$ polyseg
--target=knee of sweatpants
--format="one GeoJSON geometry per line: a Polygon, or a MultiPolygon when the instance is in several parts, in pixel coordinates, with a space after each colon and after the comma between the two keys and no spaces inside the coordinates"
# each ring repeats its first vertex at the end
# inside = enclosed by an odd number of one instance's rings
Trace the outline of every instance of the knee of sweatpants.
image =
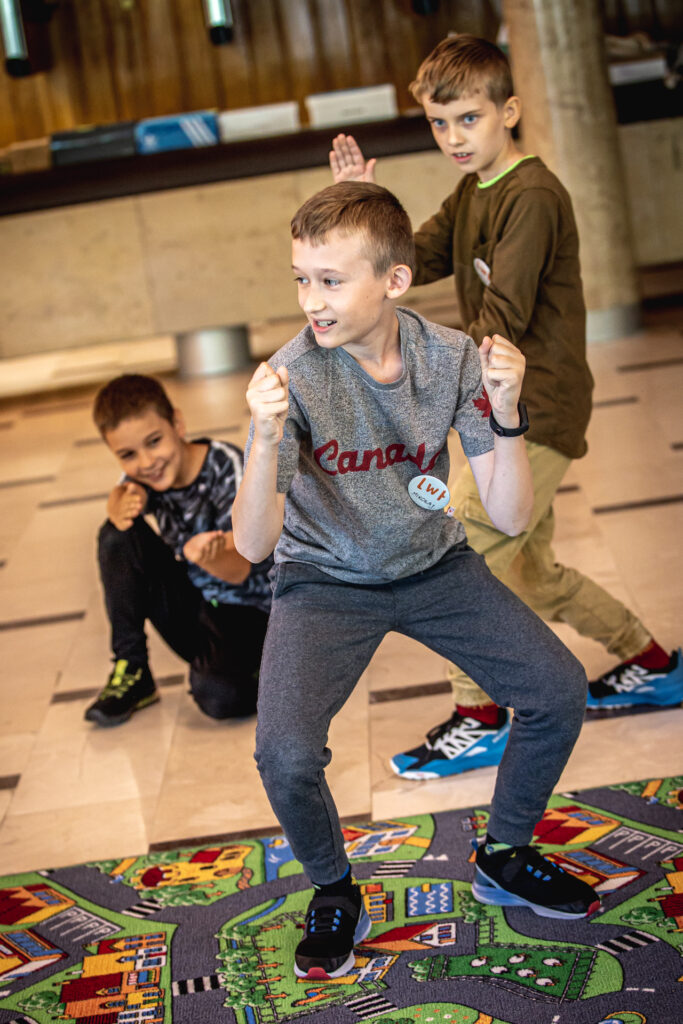
{"type": "Polygon", "coordinates": [[[98,550],[103,551],[107,551],[113,547],[117,547],[127,531],[120,531],[107,519],[101,526],[98,535],[98,550]]]}
{"type": "Polygon", "coordinates": [[[584,718],[588,683],[583,666],[569,650],[558,642],[553,648],[550,655],[529,666],[528,685],[522,700],[515,704],[516,716],[521,719],[533,719],[540,718],[557,722],[564,729],[577,736],[584,718]]]}
{"type": "Polygon", "coordinates": [[[193,698],[202,712],[213,719],[224,719],[249,716],[256,712],[257,688],[255,682],[253,687],[240,687],[229,682],[224,678],[204,674],[190,669],[190,689],[193,698]]]}
{"type": "Polygon", "coordinates": [[[553,672],[556,682],[552,692],[552,708],[556,717],[561,720],[565,729],[578,735],[584,719],[588,684],[585,670],[582,664],[566,647],[562,657],[558,658],[553,666],[553,672]]]}
{"type": "Polygon", "coordinates": [[[297,735],[283,722],[275,723],[275,728],[270,729],[259,720],[256,733],[256,747],[254,755],[259,772],[266,787],[280,785],[291,790],[295,788],[298,781],[309,781],[323,770],[329,762],[330,754],[327,748],[316,750],[305,733],[297,735]]]}
{"type": "Polygon", "coordinates": [[[119,530],[107,519],[102,525],[98,534],[98,556],[101,563],[122,557],[124,552],[130,550],[134,540],[134,533],[135,525],[127,530],[119,530]]]}

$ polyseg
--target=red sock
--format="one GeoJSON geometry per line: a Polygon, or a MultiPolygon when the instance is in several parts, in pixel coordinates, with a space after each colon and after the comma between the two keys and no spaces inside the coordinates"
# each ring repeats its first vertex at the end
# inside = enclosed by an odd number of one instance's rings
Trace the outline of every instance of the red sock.
{"type": "Polygon", "coordinates": [[[667,668],[671,659],[669,654],[653,639],[639,654],[632,658],[626,660],[625,664],[636,664],[646,669],[654,671],[659,671],[667,668]]]}
{"type": "Polygon", "coordinates": [[[463,717],[469,717],[487,725],[496,725],[499,720],[499,715],[500,709],[498,705],[492,702],[487,704],[470,707],[456,704],[456,711],[463,717]]]}

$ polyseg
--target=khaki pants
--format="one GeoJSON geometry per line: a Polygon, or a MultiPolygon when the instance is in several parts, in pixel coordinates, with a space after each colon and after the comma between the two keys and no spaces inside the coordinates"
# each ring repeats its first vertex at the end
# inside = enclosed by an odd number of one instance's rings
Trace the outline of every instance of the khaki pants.
{"type": "MultiPolygon", "coordinates": [[[[620,602],[591,580],[576,570],[557,563],[552,548],[554,526],[553,499],[571,460],[546,446],[527,441],[527,449],[533,478],[534,506],[530,525],[517,537],[506,536],[493,526],[482,505],[472,473],[468,465],[460,473],[451,492],[451,503],[466,529],[468,541],[473,549],[484,556],[489,569],[545,621],[568,623],[582,635],[596,639],[621,661],[635,656],[650,642],[651,636],[639,619],[620,602]]],[[[470,707],[490,702],[486,693],[456,666],[449,666],[449,675],[453,688],[455,703],[470,707]]]]}

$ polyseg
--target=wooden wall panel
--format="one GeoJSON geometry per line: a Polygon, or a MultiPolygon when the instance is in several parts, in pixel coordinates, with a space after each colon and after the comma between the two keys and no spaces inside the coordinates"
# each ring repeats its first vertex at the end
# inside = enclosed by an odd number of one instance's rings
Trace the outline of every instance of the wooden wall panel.
{"type": "Polygon", "coordinates": [[[326,0],[326,2],[314,5],[317,28],[317,38],[319,50],[322,56],[322,78],[321,85],[316,92],[349,88],[358,84],[358,61],[352,42],[348,4],[345,0],[326,0]]]}
{"type": "Polygon", "coordinates": [[[292,96],[305,96],[313,93],[319,89],[322,73],[322,63],[314,24],[311,12],[311,0],[291,0],[287,3],[286,17],[281,18],[283,51],[286,65],[289,69],[289,84],[292,96]]]}
{"type": "Polygon", "coordinates": [[[251,48],[248,43],[248,26],[245,12],[249,5],[248,0],[235,0],[232,5],[235,22],[235,40],[233,44],[219,47],[211,47],[211,55],[216,71],[217,92],[215,105],[220,109],[231,109],[249,106],[254,104],[253,58],[251,48]]]}
{"type": "Polygon", "coordinates": [[[248,83],[251,88],[251,105],[282,101],[292,98],[288,70],[285,65],[278,12],[278,0],[248,0],[235,7],[236,42],[245,48],[249,61],[248,83]]]}
{"type": "MultiPolygon", "coordinates": [[[[122,119],[119,115],[120,102],[115,89],[114,58],[111,39],[106,22],[106,0],[91,0],[87,4],[74,0],[70,5],[72,11],[75,36],[78,46],[79,71],[76,81],[85,124],[96,121],[107,122],[122,119]]],[[[62,13],[59,9],[53,20],[55,24],[62,13]]]]}
{"type": "Polygon", "coordinates": [[[144,42],[145,64],[149,71],[145,109],[149,109],[155,114],[165,114],[184,109],[183,84],[179,46],[175,24],[172,18],[173,7],[168,0],[147,0],[141,12],[141,30],[144,42]]]}
{"type": "MultiPolygon", "coordinates": [[[[53,54],[53,68],[22,80],[10,79],[0,67],[0,145],[82,125],[146,117],[209,107],[228,109],[291,99],[301,101],[310,93],[393,81],[401,110],[415,105],[407,89],[421,60],[449,30],[468,31],[494,40],[498,27],[498,0],[443,0],[434,15],[415,15],[411,0],[231,0],[236,30],[232,45],[212,47],[205,30],[201,0],[60,0],[48,28],[53,54]]],[[[608,29],[648,28],[674,32],[682,20],[680,0],[600,0],[608,29]]]]}
{"type": "Polygon", "coordinates": [[[637,32],[645,32],[655,40],[660,41],[667,38],[680,40],[682,32],[683,10],[680,0],[599,0],[606,32],[618,35],[625,35],[637,32]]]}

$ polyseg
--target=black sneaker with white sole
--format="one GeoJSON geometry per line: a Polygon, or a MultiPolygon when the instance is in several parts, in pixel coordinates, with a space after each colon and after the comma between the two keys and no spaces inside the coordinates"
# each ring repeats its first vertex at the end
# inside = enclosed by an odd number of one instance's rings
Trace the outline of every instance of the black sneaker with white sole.
{"type": "Polygon", "coordinates": [[[127,660],[119,659],[115,664],[105,686],[97,698],[86,710],[84,718],[102,726],[111,726],[120,724],[128,720],[133,713],[155,702],[160,699],[154,680],[147,665],[137,667],[131,666],[127,660]]]}
{"type": "Polygon", "coordinates": [[[372,923],[365,909],[359,887],[354,883],[345,895],[327,895],[315,894],[309,904],[305,921],[304,937],[296,947],[294,971],[297,977],[315,980],[327,980],[343,976],[354,964],[354,945],[361,941],[369,934],[372,923]]]}
{"type": "Polygon", "coordinates": [[[592,887],[544,857],[537,848],[531,846],[511,847],[501,844],[485,842],[478,846],[475,840],[476,864],[472,893],[478,902],[490,905],[527,907],[539,916],[555,918],[574,919],[586,918],[600,907],[600,898],[592,887]]]}

